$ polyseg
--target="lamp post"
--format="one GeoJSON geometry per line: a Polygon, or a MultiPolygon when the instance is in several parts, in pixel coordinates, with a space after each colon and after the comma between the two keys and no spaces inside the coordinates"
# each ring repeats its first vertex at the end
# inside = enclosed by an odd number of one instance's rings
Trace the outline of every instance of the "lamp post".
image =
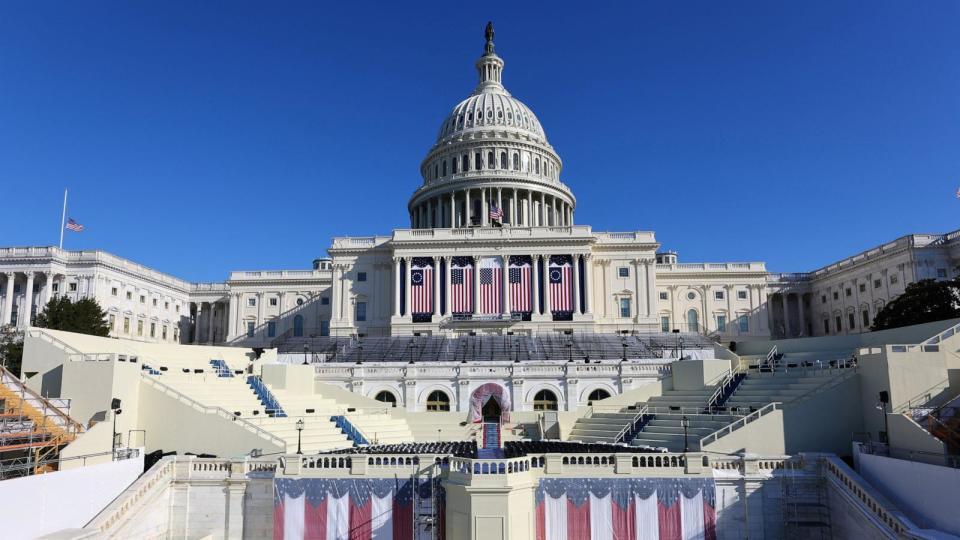
{"type": "Polygon", "coordinates": [[[304,353],[304,358],[303,365],[308,365],[309,345],[308,343],[304,343],[303,347],[304,353]]]}
{"type": "Polygon", "coordinates": [[[568,363],[572,363],[573,362],[572,353],[572,341],[567,341],[566,346],[568,350],[568,363]]]}
{"type": "Polygon", "coordinates": [[[356,363],[358,365],[362,364],[362,360],[363,346],[359,344],[358,349],[358,359],[356,363]]]}
{"type": "Polygon", "coordinates": [[[301,438],[302,432],[304,428],[304,422],[302,418],[298,419],[295,425],[298,433],[298,439],[297,454],[302,456],[301,445],[301,438]]]}
{"type": "Polygon", "coordinates": [[[627,361],[627,353],[628,345],[626,342],[625,337],[622,343],[623,351],[623,355],[622,359],[624,363],[627,361]]]}
{"type": "Polygon", "coordinates": [[[414,359],[416,352],[416,342],[413,340],[411,340],[410,345],[410,359],[408,363],[409,364],[415,364],[415,359],[414,359]]]}
{"type": "Polygon", "coordinates": [[[681,335],[678,339],[679,347],[679,360],[683,360],[683,346],[684,340],[682,336],[681,335]]]}
{"type": "Polygon", "coordinates": [[[686,415],[681,417],[681,424],[683,428],[684,432],[684,453],[689,453],[688,438],[688,431],[689,421],[686,415]]]}

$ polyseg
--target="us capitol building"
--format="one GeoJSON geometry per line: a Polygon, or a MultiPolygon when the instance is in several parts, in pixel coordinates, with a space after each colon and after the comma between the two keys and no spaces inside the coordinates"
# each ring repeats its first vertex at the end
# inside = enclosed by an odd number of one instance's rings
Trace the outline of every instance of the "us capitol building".
{"type": "Polygon", "coordinates": [[[676,252],[662,250],[652,231],[599,232],[575,220],[578,201],[562,178],[563,164],[535,113],[502,85],[505,62],[496,52],[491,28],[482,55],[475,63],[479,82],[469,96],[450,110],[420,168],[423,181],[407,202],[411,225],[380,237],[334,237],[326,258],[317,259],[310,270],[233,271],[223,283],[191,283],[101,251],[66,251],[52,247],[0,248],[0,322],[25,328],[52,295],[94,298],[108,311],[113,336],[151,342],[220,343],[266,346],[285,336],[364,336],[466,334],[697,332],[725,341],[857,333],[867,330],[877,312],[914,280],[954,277],[960,256],[958,232],[941,235],[908,235],[809,273],[771,274],[762,262],[680,263],[676,252]]]}

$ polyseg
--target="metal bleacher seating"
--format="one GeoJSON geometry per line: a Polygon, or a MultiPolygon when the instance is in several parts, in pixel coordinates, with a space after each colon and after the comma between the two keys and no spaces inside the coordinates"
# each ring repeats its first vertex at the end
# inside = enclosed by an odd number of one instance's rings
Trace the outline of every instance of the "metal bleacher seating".
{"type": "Polygon", "coordinates": [[[338,362],[374,361],[381,362],[418,362],[449,361],[462,362],[505,361],[516,362],[571,359],[575,361],[615,359],[659,358],[672,355],[681,347],[686,350],[711,347],[715,344],[707,337],[697,334],[616,334],[582,333],[565,334],[555,333],[534,335],[392,336],[388,337],[288,337],[276,344],[280,352],[293,355],[301,353],[315,361],[338,362]]]}

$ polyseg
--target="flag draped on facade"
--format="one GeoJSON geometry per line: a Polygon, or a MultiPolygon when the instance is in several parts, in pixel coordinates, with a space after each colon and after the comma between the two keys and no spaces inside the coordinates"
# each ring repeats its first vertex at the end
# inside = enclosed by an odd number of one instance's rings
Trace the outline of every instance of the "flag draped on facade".
{"type": "Polygon", "coordinates": [[[503,213],[501,208],[495,203],[491,203],[490,207],[489,216],[492,221],[502,222],[503,217],[503,213]]]}
{"type": "Polygon", "coordinates": [[[551,308],[553,312],[573,312],[573,292],[572,259],[569,255],[552,255],[549,260],[548,274],[551,308]]]}
{"type": "Polygon", "coordinates": [[[716,540],[715,481],[711,479],[645,478],[617,479],[587,478],[542,480],[536,492],[536,540],[716,540]]]}
{"type": "MultiPolygon", "coordinates": [[[[416,491],[411,479],[274,479],[274,540],[414,540],[430,531],[415,532],[413,496],[429,504],[437,500],[438,523],[444,523],[444,496],[438,480],[420,482],[416,491]],[[434,499],[432,489],[440,490],[434,499]]],[[[441,527],[437,538],[444,538],[444,532],[441,527]]]]}
{"type": "Polygon", "coordinates": [[[410,276],[411,284],[411,313],[416,314],[428,314],[433,312],[433,291],[434,287],[433,264],[433,259],[426,257],[416,257],[412,259],[410,276]]]}
{"type": "Polygon", "coordinates": [[[509,282],[510,304],[512,312],[523,313],[528,313],[532,311],[532,293],[531,276],[532,272],[531,257],[527,256],[511,256],[509,259],[509,282]]]}
{"type": "Polygon", "coordinates": [[[451,269],[450,300],[451,312],[455,314],[472,313],[473,309],[473,259],[470,257],[453,257],[451,261],[451,269]]]}
{"type": "Polygon", "coordinates": [[[502,283],[502,265],[500,257],[484,257],[479,261],[480,314],[499,314],[502,310],[502,291],[503,287],[502,283]]]}

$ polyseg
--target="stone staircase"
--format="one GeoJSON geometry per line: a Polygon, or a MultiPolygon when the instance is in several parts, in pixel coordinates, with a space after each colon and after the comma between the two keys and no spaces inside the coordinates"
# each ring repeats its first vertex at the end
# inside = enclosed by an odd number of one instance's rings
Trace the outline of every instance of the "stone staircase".
{"type": "Polygon", "coordinates": [[[613,410],[606,412],[595,412],[587,417],[578,418],[575,423],[568,438],[570,440],[588,443],[595,442],[615,443],[617,437],[634,419],[639,411],[636,407],[632,406],[619,411],[613,410]]]}
{"type": "Polygon", "coordinates": [[[727,401],[726,406],[731,409],[746,412],[758,409],[772,402],[788,403],[809,393],[824,385],[834,381],[837,377],[842,375],[847,370],[806,370],[799,369],[782,372],[751,372],[727,401]]]}
{"type": "Polygon", "coordinates": [[[718,414],[700,414],[658,413],[630,443],[634,446],[645,446],[665,448],[671,452],[684,452],[684,429],[682,425],[682,420],[685,415],[689,423],[687,430],[688,436],[687,441],[690,451],[699,451],[701,438],[727,426],[742,417],[738,415],[718,414]]]}

